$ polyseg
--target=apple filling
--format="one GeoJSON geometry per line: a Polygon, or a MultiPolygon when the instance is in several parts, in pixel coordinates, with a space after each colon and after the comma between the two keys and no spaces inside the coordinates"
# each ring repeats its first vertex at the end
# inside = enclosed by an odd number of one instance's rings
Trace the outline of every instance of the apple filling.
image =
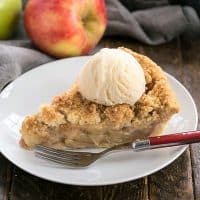
{"type": "MultiPolygon", "coordinates": [[[[99,129],[94,127],[89,129],[87,126],[81,126],[79,127],[68,124],[62,124],[58,126],[50,126],[39,121],[35,118],[31,117],[25,120],[27,124],[32,123],[32,130],[37,131],[37,134],[31,133],[33,134],[28,134],[24,135],[23,139],[20,144],[23,144],[23,147],[33,147],[37,144],[41,144],[47,146],[53,147],[59,149],[63,149],[67,147],[70,148],[78,148],[101,147],[110,147],[110,146],[124,143],[133,141],[137,139],[143,139],[148,137],[150,132],[152,135],[156,135],[161,132],[165,124],[166,123],[161,123],[153,124],[145,129],[140,129],[136,130],[130,127],[124,128],[117,130],[110,128],[99,129]],[[38,133],[43,133],[43,135],[38,135],[38,133]]],[[[24,123],[23,130],[27,129],[24,123]]]]}

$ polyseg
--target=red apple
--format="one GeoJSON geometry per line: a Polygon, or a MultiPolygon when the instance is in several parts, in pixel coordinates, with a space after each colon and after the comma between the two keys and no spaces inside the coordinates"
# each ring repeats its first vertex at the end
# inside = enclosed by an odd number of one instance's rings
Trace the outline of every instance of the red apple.
{"type": "Polygon", "coordinates": [[[94,48],[103,35],[106,27],[106,11],[105,4],[104,0],[29,0],[26,6],[24,16],[24,22],[26,30],[33,43],[40,49],[50,55],[58,58],[70,56],[76,56],[86,54],[92,49],[94,48]]]}

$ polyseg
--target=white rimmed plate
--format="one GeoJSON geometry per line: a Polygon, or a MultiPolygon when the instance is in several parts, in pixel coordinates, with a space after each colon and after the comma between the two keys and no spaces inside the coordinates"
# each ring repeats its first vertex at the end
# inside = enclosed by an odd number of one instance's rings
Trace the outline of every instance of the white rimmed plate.
{"type": "MultiPolygon", "coordinates": [[[[156,150],[135,153],[131,151],[121,152],[113,154],[99,160],[88,168],[82,169],[68,169],[55,166],[46,161],[36,158],[31,151],[24,150],[19,145],[20,134],[19,131],[23,118],[27,115],[37,112],[39,105],[50,102],[53,96],[57,95],[67,90],[76,78],[83,64],[87,61],[89,57],[77,57],[57,61],[41,66],[24,74],[6,87],[0,95],[0,149],[2,153],[6,158],[19,167],[29,173],[48,180],[61,183],[77,185],[103,185],[114,184],[136,179],[153,173],[168,165],[184,152],[187,146],[174,147],[156,150]]],[[[172,118],[165,129],[165,133],[172,133],[197,129],[197,112],[196,107],[192,98],[186,89],[174,78],[171,75],[167,74],[168,79],[177,96],[181,106],[181,111],[172,118]]]]}

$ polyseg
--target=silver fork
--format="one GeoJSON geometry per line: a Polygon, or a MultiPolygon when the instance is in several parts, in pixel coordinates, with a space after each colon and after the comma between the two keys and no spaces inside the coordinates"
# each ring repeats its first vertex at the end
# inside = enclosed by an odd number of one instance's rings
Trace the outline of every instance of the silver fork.
{"type": "Polygon", "coordinates": [[[68,151],[64,150],[59,150],[44,146],[40,145],[37,145],[34,150],[36,156],[40,158],[48,160],[65,166],[74,168],[87,167],[98,159],[105,155],[109,153],[111,153],[117,150],[129,150],[131,149],[135,151],[140,151],[149,149],[153,149],[174,146],[176,146],[193,143],[200,142],[200,131],[189,131],[191,132],[186,132],[178,133],[167,135],[157,136],[153,137],[149,137],[149,139],[136,141],[132,143],[129,143],[117,145],[97,153],[87,152],[68,151]]]}

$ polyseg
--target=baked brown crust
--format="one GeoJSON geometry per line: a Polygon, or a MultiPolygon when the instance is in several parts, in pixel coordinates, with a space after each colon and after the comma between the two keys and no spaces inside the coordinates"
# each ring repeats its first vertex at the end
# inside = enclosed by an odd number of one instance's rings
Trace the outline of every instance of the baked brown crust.
{"type": "MultiPolygon", "coordinates": [[[[67,92],[54,98],[51,105],[46,105],[35,115],[25,118],[21,130],[22,136],[25,140],[25,143],[29,143],[28,146],[32,145],[32,142],[27,142],[29,135],[36,136],[36,140],[41,137],[47,139],[53,136],[48,133],[52,130],[60,129],[64,123],[65,127],[79,128],[80,129],[93,131],[104,130],[120,131],[125,130],[125,131],[130,130],[130,131],[147,129],[154,126],[152,125],[165,123],[175,113],[179,112],[179,107],[174,93],[170,87],[166,78],[165,74],[159,66],[146,56],[137,53],[125,48],[121,47],[121,49],[129,53],[135,57],[142,67],[144,71],[146,82],[146,90],[138,102],[133,106],[126,104],[120,104],[112,106],[106,106],[92,102],[82,97],[76,84],[67,92]]],[[[103,147],[107,145],[99,145],[103,147]]],[[[35,142],[41,142],[40,140],[35,142]]],[[[66,145],[70,147],[70,144],[66,145]]]]}

